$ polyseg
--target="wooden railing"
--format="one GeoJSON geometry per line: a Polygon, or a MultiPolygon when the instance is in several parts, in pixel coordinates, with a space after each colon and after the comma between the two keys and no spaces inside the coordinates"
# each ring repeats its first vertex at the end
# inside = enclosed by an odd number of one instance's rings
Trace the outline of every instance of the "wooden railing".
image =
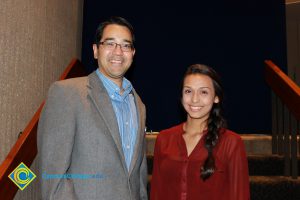
{"type": "Polygon", "coordinates": [[[300,149],[300,141],[297,143],[297,135],[299,135],[300,107],[300,89],[298,85],[294,82],[271,61],[266,59],[265,64],[265,75],[266,81],[272,89],[272,150],[273,154],[284,155],[285,161],[285,167],[284,176],[291,176],[295,179],[298,175],[298,163],[297,161],[298,153],[297,149],[300,149]]]}
{"type": "MultiPolygon", "coordinates": [[[[22,133],[14,145],[11,149],[6,158],[3,162],[0,167],[0,199],[8,200],[13,199],[18,189],[18,188],[8,177],[11,172],[22,162],[29,167],[34,160],[37,154],[37,128],[40,115],[42,109],[45,102],[42,102],[38,109],[22,133]]],[[[83,76],[87,75],[81,62],[77,59],[73,59],[64,71],[59,80],[70,78],[83,76]]]]}

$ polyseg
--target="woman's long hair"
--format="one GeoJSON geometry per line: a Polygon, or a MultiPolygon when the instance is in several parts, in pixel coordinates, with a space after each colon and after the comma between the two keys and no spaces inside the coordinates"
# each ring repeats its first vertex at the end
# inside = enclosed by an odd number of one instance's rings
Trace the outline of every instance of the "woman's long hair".
{"type": "Polygon", "coordinates": [[[220,131],[227,126],[225,120],[222,115],[223,90],[221,84],[220,79],[217,73],[211,68],[205,65],[199,64],[195,64],[188,67],[183,80],[189,75],[196,74],[200,74],[208,76],[212,79],[213,85],[215,91],[215,95],[218,97],[219,101],[218,103],[214,103],[210,112],[209,116],[207,120],[207,130],[208,132],[205,139],[205,147],[208,153],[208,156],[200,170],[201,174],[201,177],[204,181],[210,177],[214,173],[215,169],[215,160],[213,156],[213,149],[218,142],[219,136],[220,131]]]}

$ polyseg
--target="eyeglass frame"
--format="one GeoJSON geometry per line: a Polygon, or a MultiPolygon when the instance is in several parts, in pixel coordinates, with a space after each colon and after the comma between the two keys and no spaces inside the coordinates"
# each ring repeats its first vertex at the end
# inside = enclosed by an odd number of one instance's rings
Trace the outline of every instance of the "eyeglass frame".
{"type": "Polygon", "coordinates": [[[100,44],[98,45],[102,45],[109,50],[114,50],[114,49],[118,47],[116,46],[120,46],[120,49],[124,52],[132,52],[134,49],[134,47],[132,43],[128,43],[122,44],[112,41],[108,41],[106,40],[98,43],[100,44]],[[129,45],[130,46],[129,48],[131,49],[126,50],[122,49],[127,47],[123,46],[125,45],[129,45]],[[113,47],[108,45],[112,44],[114,45],[113,47]]]}

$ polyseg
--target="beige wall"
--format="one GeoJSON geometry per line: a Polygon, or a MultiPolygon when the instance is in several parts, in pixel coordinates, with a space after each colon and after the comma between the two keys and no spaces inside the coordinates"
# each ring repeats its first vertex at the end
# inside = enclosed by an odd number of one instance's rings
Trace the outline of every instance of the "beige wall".
{"type": "MultiPolygon", "coordinates": [[[[82,13],[83,5],[83,0],[1,0],[0,5],[0,93],[0,164],[4,160],[7,154],[16,141],[19,132],[22,131],[44,98],[51,83],[57,79],[73,57],[80,58],[81,52],[82,13]]],[[[15,199],[38,199],[36,179],[28,188],[21,192],[19,191],[15,199]]],[[[37,166],[35,162],[31,168],[35,173],[37,170],[37,166]]]]}

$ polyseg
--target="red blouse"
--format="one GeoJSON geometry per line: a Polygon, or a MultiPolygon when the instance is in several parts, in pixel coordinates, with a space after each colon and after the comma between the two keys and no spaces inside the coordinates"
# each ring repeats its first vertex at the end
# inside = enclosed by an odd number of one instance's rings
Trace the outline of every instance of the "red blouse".
{"type": "Polygon", "coordinates": [[[202,137],[194,149],[188,157],[185,141],[182,136],[183,132],[183,123],[172,128],[161,131],[156,140],[154,155],[154,165],[151,184],[151,190],[150,199],[153,200],[250,200],[249,187],[248,165],[244,145],[239,135],[231,131],[226,129],[219,137],[218,143],[213,151],[216,167],[215,173],[204,182],[200,177],[200,169],[207,157],[207,151],[204,146],[204,137],[202,137]]]}

